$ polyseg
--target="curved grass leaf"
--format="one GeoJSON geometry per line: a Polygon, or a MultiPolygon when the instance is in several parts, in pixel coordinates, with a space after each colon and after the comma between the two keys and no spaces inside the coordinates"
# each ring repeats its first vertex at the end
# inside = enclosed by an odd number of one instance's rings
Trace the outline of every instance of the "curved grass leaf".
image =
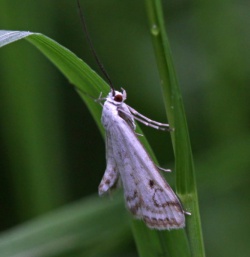
{"type": "Polygon", "coordinates": [[[114,201],[107,199],[102,199],[95,197],[90,197],[81,201],[71,204],[56,211],[49,213],[1,234],[0,237],[0,249],[1,257],[36,257],[69,256],[103,256],[102,253],[106,251],[110,252],[114,251],[117,246],[130,243],[131,233],[129,229],[127,215],[124,209],[123,199],[120,197],[114,201]],[[119,215],[113,215],[113,213],[119,213],[119,215]],[[116,239],[121,237],[121,241],[116,239]]]}
{"type": "MultiPolygon", "coordinates": [[[[104,132],[100,121],[101,111],[101,107],[89,97],[98,98],[101,91],[106,95],[109,89],[106,83],[92,70],[86,64],[70,51],[51,39],[41,34],[37,33],[12,31],[0,31],[0,46],[2,46],[16,41],[22,38],[24,38],[34,45],[67,77],[71,84],[73,84],[85,102],[102,133],[104,132]]],[[[148,257],[159,256],[177,256],[175,257],[188,256],[188,247],[184,231],[183,230],[173,231],[160,231],[149,230],[142,222],[133,220],[132,224],[133,230],[140,256],[148,257]]],[[[146,148],[152,155],[152,152],[144,137],[142,140],[146,148]]]]}

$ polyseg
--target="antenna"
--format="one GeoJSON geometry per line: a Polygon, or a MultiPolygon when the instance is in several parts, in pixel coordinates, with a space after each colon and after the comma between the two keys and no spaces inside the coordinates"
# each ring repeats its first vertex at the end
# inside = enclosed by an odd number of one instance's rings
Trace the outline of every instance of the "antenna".
{"type": "Polygon", "coordinates": [[[99,67],[101,71],[107,80],[112,91],[113,96],[115,96],[115,92],[113,84],[108,74],[100,60],[95,49],[89,34],[88,31],[86,23],[81,6],[79,0],[77,0],[77,4],[79,11],[83,32],[85,35],[88,43],[90,47],[90,49],[95,59],[95,60],[99,67]]]}

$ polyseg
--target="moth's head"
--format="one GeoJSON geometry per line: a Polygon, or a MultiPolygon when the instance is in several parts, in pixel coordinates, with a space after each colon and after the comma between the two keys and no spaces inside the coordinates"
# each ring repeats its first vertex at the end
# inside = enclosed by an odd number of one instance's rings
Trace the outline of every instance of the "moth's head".
{"type": "Polygon", "coordinates": [[[118,91],[112,90],[111,91],[108,95],[107,100],[111,100],[114,104],[119,104],[123,103],[126,99],[126,92],[123,88],[122,90],[122,93],[118,91]]]}

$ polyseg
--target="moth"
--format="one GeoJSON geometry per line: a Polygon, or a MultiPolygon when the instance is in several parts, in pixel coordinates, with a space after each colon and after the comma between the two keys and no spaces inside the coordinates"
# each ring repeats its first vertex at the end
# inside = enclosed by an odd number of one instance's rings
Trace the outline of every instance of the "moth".
{"type": "Polygon", "coordinates": [[[158,229],[158,230],[183,228],[185,225],[185,214],[187,214],[183,209],[179,200],[169,185],[161,175],[158,170],[159,169],[154,163],[139,140],[135,131],[136,128],[135,119],[149,126],[159,129],[166,130],[170,130],[169,125],[153,121],[142,115],[125,103],[126,97],[126,91],[120,92],[111,89],[103,106],[102,116],[101,120],[106,132],[106,158],[107,166],[103,177],[99,186],[99,195],[103,195],[115,186],[120,178],[123,186],[126,205],[135,218],[142,219],[149,228],[158,229]]]}
{"type": "Polygon", "coordinates": [[[135,218],[142,219],[149,228],[161,230],[179,229],[185,227],[185,214],[190,214],[183,210],[181,203],[169,185],[159,172],[160,168],[156,166],[137,137],[135,120],[136,120],[148,126],[161,130],[171,130],[168,124],[160,123],[147,118],[125,103],[127,97],[125,89],[121,92],[115,91],[111,81],[107,73],[99,59],[94,48],[88,32],[86,24],[80,5],[79,0],[77,1],[84,32],[96,61],[109,83],[111,91],[105,99],[100,98],[96,101],[105,100],[103,107],[101,120],[106,132],[106,158],[107,166],[103,177],[99,186],[99,196],[103,195],[116,186],[120,180],[123,186],[126,205],[135,218]]]}

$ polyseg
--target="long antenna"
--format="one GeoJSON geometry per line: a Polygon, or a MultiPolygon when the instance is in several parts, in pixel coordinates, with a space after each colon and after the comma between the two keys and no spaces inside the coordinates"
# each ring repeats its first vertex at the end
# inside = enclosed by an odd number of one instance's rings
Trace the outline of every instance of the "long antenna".
{"type": "Polygon", "coordinates": [[[88,31],[86,23],[81,6],[79,0],[77,0],[77,3],[81,20],[82,26],[82,28],[87,40],[90,47],[90,49],[100,69],[105,77],[108,81],[109,84],[112,91],[113,97],[115,94],[115,92],[113,84],[108,74],[100,60],[95,49],[89,34],[88,31]]]}

